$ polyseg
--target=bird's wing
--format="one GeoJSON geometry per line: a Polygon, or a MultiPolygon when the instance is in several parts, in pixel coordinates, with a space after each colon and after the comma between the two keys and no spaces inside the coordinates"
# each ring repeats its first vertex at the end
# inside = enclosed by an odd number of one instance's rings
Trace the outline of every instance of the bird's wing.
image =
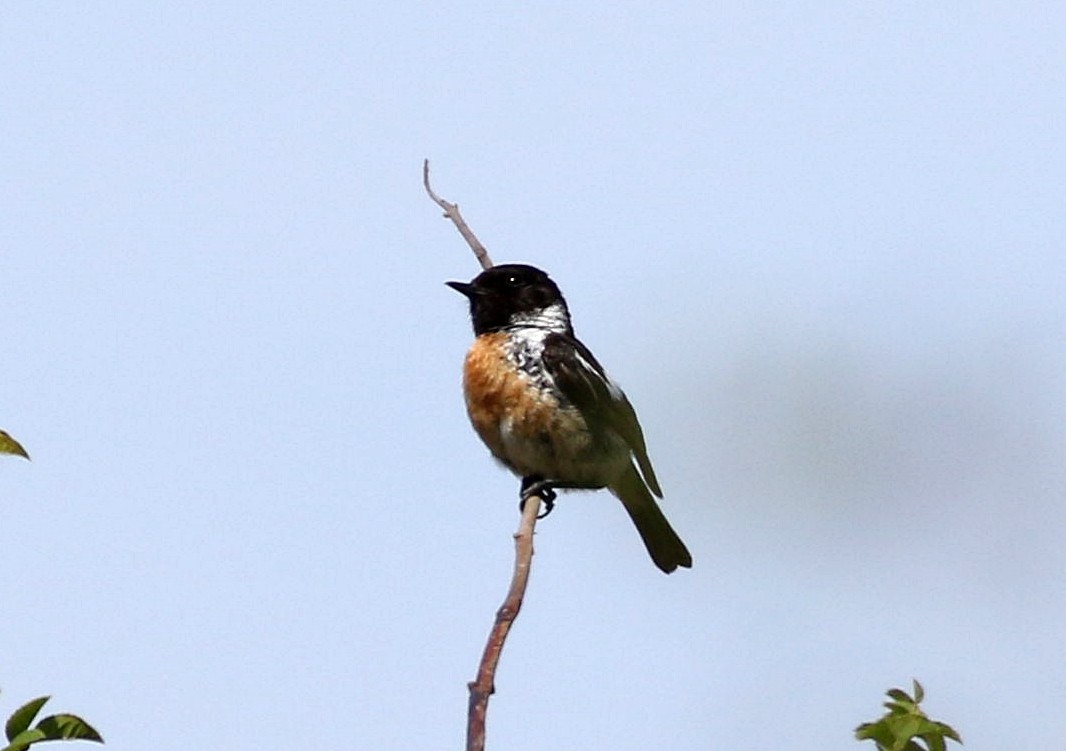
{"type": "Polygon", "coordinates": [[[635,456],[645,481],[656,496],[662,497],[662,493],[647,453],[644,437],[634,409],[621,389],[608,377],[604,369],[589,350],[576,338],[564,334],[552,333],[547,336],[544,344],[543,359],[550,375],[561,390],[588,419],[612,430],[623,438],[635,456]]]}

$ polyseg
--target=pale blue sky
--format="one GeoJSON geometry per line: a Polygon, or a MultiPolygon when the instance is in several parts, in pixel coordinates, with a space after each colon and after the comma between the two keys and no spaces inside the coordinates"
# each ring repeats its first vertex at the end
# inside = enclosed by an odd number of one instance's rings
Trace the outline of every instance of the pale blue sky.
{"type": "Polygon", "coordinates": [[[538,4],[510,9],[487,3],[6,3],[0,11],[0,285],[5,313],[0,424],[25,444],[34,461],[0,460],[0,712],[43,692],[97,724],[113,749],[460,748],[467,687],[510,574],[516,481],[493,464],[465,421],[458,376],[470,335],[464,300],[441,283],[475,274],[475,259],[420,188],[421,159],[430,157],[437,191],[457,203],[496,259],[545,267],[568,294],[578,331],[631,396],[644,425],[671,519],[693,552],[695,568],[666,577],[653,567],[618,503],[605,494],[567,496],[539,531],[530,594],[501,664],[489,719],[490,749],[853,749],[852,727],[877,715],[883,689],[923,679],[929,712],[958,726],[971,749],[1049,749],[1066,737],[1066,387],[1066,252],[1066,11],[1060,3],[936,2],[538,4]]]}

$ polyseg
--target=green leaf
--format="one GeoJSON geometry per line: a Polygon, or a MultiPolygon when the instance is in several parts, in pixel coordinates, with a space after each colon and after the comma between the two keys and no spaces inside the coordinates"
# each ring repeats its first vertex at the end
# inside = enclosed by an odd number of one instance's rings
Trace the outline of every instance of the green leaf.
{"type": "Polygon", "coordinates": [[[897,739],[901,739],[908,740],[916,736],[921,726],[922,718],[911,715],[899,718],[899,722],[895,724],[894,733],[897,739]]]}
{"type": "Polygon", "coordinates": [[[894,688],[887,691],[887,695],[896,701],[896,702],[910,704],[914,703],[910,696],[901,689],[894,688]]]}
{"type": "Polygon", "coordinates": [[[881,748],[889,748],[894,741],[894,736],[887,726],[882,722],[876,723],[865,723],[857,728],[855,732],[857,740],[872,740],[881,748]]]}
{"type": "Polygon", "coordinates": [[[923,701],[924,697],[924,690],[922,686],[916,679],[912,679],[913,689],[914,703],[919,704],[923,701]]]}
{"type": "Polygon", "coordinates": [[[937,722],[937,724],[940,728],[941,732],[944,736],[962,744],[961,736],[950,726],[944,723],[937,722]]]}
{"type": "Polygon", "coordinates": [[[103,743],[103,739],[95,729],[80,717],[70,714],[59,714],[43,718],[35,727],[43,732],[48,740],[73,739],[88,740],[103,743]]]}
{"type": "Polygon", "coordinates": [[[0,430],[0,453],[18,455],[23,457],[29,459],[29,455],[21,445],[5,431],[0,430]]]}
{"type": "Polygon", "coordinates": [[[925,743],[929,751],[946,751],[944,738],[937,734],[929,734],[920,736],[925,743]]]}
{"type": "Polygon", "coordinates": [[[14,712],[8,720],[5,727],[5,733],[8,741],[14,741],[15,737],[29,728],[31,724],[43,706],[51,698],[48,696],[44,696],[33,700],[24,705],[14,712]]]}
{"type": "Polygon", "coordinates": [[[35,728],[23,731],[11,739],[12,743],[0,751],[25,751],[32,744],[46,739],[45,733],[35,728]]]}
{"type": "Polygon", "coordinates": [[[934,751],[934,743],[936,744],[936,748],[942,751],[945,747],[944,739],[949,738],[961,744],[962,742],[961,738],[954,729],[943,723],[929,721],[931,727],[918,734],[929,747],[930,751],[934,751]]]}

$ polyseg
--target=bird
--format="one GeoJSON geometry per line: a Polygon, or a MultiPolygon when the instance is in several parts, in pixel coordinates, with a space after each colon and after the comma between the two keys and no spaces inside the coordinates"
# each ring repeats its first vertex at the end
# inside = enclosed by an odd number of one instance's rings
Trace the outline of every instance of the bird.
{"type": "Polygon", "coordinates": [[[606,488],[621,501],[656,566],[666,573],[692,565],[692,557],[656,502],[663,494],[648,455],[643,432],[632,405],[589,349],[575,335],[568,306],[557,284],[543,270],[527,264],[504,264],[489,267],[469,282],[450,281],[445,284],[467,297],[475,337],[463,365],[463,389],[467,412],[473,428],[495,458],[521,479],[521,502],[535,493],[545,499],[546,515],[554,506],[555,490],[594,490],[606,488]]]}

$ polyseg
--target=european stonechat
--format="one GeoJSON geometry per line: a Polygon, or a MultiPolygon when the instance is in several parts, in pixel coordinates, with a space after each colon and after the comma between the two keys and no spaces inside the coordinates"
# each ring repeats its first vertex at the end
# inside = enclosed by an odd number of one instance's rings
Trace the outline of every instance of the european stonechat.
{"type": "Polygon", "coordinates": [[[632,405],[586,346],[575,337],[566,302],[559,289],[546,273],[529,265],[509,264],[491,267],[468,283],[450,281],[446,284],[469,298],[475,340],[464,362],[464,389],[467,411],[474,428],[495,458],[522,479],[522,499],[535,492],[543,496],[550,512],[555,489],[607,489],[622,502],[657,567],[669,574],[679,566],[691,568],[691,555],[661,511],[653,495],[663,497],[646,449],[644,436],[632,405]]]}

